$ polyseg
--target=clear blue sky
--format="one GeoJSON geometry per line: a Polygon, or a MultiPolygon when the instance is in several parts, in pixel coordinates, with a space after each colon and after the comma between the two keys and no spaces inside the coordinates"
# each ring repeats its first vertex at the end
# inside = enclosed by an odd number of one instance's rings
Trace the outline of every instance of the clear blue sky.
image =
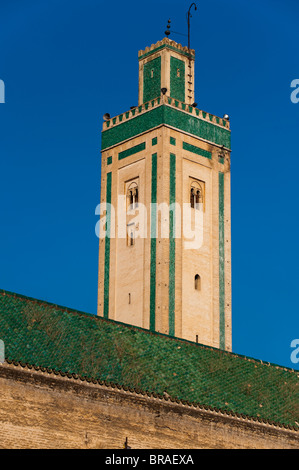
{"type": "MultiPolygon", "coordinates": [[[[171,17],[173,30],[186,34],[186,13],[191,2],[181,0],[141,2],[136,0],[107,2],[96,0],[0,0],[0,77],[6,84],[6,104],[0,104],[0,153],[1,157],[0,188],[1,214],[0,237],[1,249],[0,288],[45,300],[92,313],[96,313],[98,249],[98,240],[95,235],[95,208],[100,198],[100,134],[103,113],[119,114],[138,102],[138,51],[163,38],[167,20],[171,17]]],[[[298,197],[299,154],[298,147],[299,104],[290,102],[291,81],[299,77],[298,46],[299,0],[207,0],[198,2],[199,9],[192,17],[192,47],[196,49],[196,100],[199,108],[220,116],[227,112],[231,117],[232,138],[232,236],[233,302],[233,351],[297,369],[290,361],[290,341],[299,337],[298,304],[298,242],[299,238],[298,197]]],[[[172,34],[171,38],[186,45],[186,37],[172,34]]]]}

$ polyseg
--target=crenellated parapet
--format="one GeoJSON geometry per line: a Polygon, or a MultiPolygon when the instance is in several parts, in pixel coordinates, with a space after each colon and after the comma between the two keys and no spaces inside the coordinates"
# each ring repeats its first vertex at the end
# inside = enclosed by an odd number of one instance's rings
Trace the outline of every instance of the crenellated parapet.
{"type": "Polygon", "coordinates": [[[149,131],[162,125],[174,128],[220,146],[230,150],[231,146],[230,139],[230,121],[198,109],[185,103],[162,94],[161,96],[142,104],[108,120],[103,123],[102,138],[102,150],[112,147],[133,137],[149,131]]]}
{"type": "Polygon", "coordinates": [[[193,59],[195,58],[195,50],[193,49],[188,50],[188,47],[183,46],[180,44],[168,38],[163,38],[162,40],[157,42],[157,43],[145,48],[144,50],[140,50],[138,53],[139,60],[140,59],[144,58],[164,48],[168,48],[172,50],[176,50],[176,51],[193,59]]]}
{"type": "Polygon", "coordinates": [[[182,111],[188,114],[208,122],[227,129],[230,129],[230,124],[229,120],[222,118],[189,105],[185,103],[165,95],[160,96],[155,99],[141,105],[133,108],[128,111],[111,118],[111,119],[104,122],[102,130],[105,131],[125,122],[130,120],[155,108],[162,105],[166,105],[182,111]]]}

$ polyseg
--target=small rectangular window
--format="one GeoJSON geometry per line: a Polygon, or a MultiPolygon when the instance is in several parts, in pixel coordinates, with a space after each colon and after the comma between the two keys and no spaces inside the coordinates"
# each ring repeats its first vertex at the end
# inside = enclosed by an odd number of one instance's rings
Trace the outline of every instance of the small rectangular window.
{"type": "Polygon", "coordinates": [[[127,246],[134,246],[135,242],[135,223],[131,223],[127,225],[127,246]]]}

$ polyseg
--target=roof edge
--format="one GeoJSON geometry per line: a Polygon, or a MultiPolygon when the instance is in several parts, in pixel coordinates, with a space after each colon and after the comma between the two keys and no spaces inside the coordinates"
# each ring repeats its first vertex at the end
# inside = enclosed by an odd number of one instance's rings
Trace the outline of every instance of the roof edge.
{"type": "Polygon", "coordinates": [[[137,388],[133,388],[115,383],[76,374],[72,373],[66,373],[62,371],[50,368],[46,368],[16,361],[7,360],[5,363],[10,368],[11,366],[16,367],[20,367],[29,371],[34,370],[39,373],[52,375],[53,374],[64,379],[75,380],[95,385],[98,385],[112,389],[116,389],[136,395],[142,395],[151,398],[158,399],[163,401],[185,406],[192,408],[197,408],[203,411],[208,411],[216,413],[220,413],[225,416],[233,418],[243,419],[255,424],[257,423],[275,427],[280,429],[292,431],[299,434],[299,426],[286,424],[244,414],[245,413],[238,413],[223,409],[201,404],[201,403],[188,401],[179,399],[176,397],[171,397],[166,393],[162,395],[155,392],[150,392],[150,391],[137,388]]]}
{"type": "Polygon", "coordinates": [[[88,313],[63,306],[57,304],[16,293],[2,289],[0,289],[0,295],[3,294],[12,297],[27,300],[39,304],[43,304],[53,308],[54,309],[58,309],[69,313],[82,315],[100,322],[111,323],[122,326],[126,328],[143,332],[147,334],[163,337],[174,341],[188,344],[205,349],[232,356],[267,367],[274,367],[281,370],[299,375],[299,370],[296,370],[266,361],[235,353],[231,351],[227,351],[204,344],[198,343],[192,341],[158,332],[154,332],[144,328],[111,319],[107,319],[92,313],[88,313]]]}

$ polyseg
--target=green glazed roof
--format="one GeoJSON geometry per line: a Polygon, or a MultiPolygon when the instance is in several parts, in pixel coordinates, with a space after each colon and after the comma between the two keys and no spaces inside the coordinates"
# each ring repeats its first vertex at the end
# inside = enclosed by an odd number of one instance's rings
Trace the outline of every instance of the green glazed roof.
{"type": "Polygon", "coordinates": [[[65,373],[70,373],[119,385],[126,388],[163,396],[164,392],[173,399],[235,414],[299,429],[299,380],[297,371],[265,363],[201,345],[126,325],[9,292],[0,290],[0,338],[5,342],[5,356],[7,361],[42,367],[65,373]]]}

